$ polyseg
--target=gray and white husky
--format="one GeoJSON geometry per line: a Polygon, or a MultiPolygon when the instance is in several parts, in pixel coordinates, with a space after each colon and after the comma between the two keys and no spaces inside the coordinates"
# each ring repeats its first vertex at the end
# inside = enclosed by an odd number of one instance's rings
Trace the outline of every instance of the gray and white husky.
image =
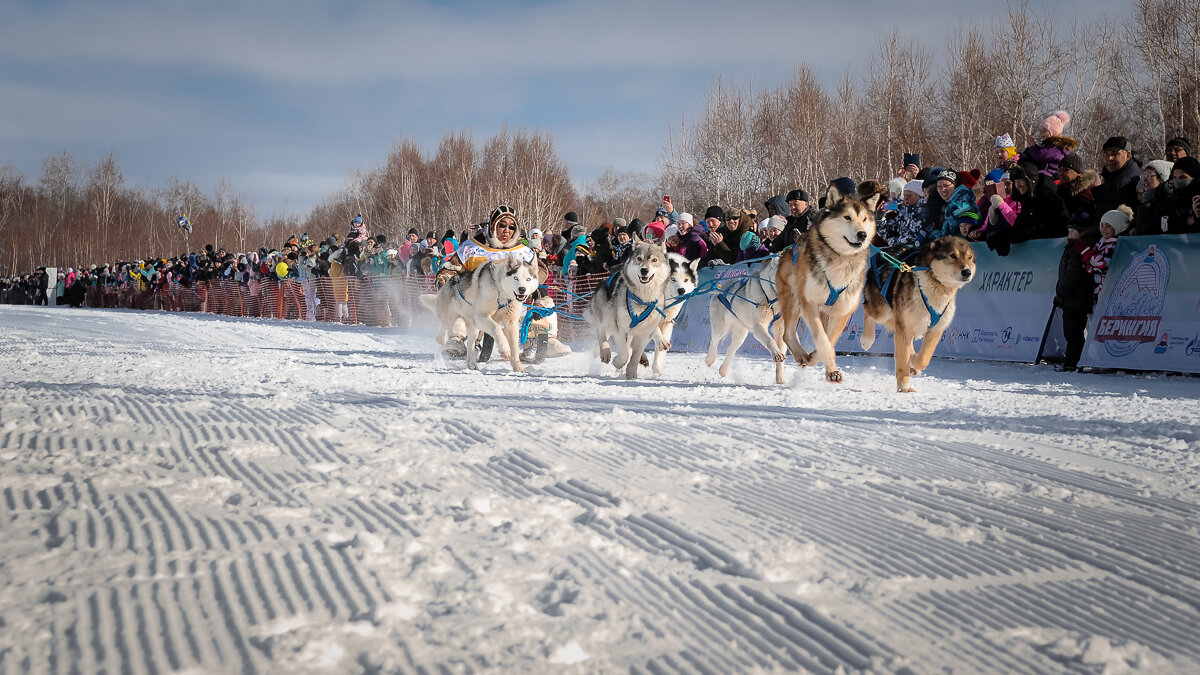
{"type": "MultiPolygon", "coordinates": [[[[463,273],[450,279],[434,294],[420,295],[421,302],[438,316],[441,328],[436,341],[443,345],[457,318],[462,319],[466,325],[466,345],[474,345],[481,331],[493,336],[502,357],[508,359],[514,372],[525,372],[520,360],[519,324],[524,312],[524,304],[538,287],[538,272],[536,264],[525,264],[516,253],[511,253],[503,260],[489,261],[472,271],[463,273]]],[[[466,355],[468,369],[478,368],[476,350],[468,349],[466,355]]]]}
{"type": "Polygon", "coordinates": [[[670,271],[666,249],[663,245],[638,241],[634,243],[625,263],[616,274],[595,290],[583,315],[595,331],[601,360],[606,363],[611,362],[617,369],[625,367],[627,379],[635,379],[641,356],[650,340],[659,329],[665,316],[663,309],[670,271]],[[615,358],[612,353],[614,346],[616,351],[615,358]]]}
{"type": "Polygon", "coordinates": [[[746,277],[723,280],[719,290],[714,291],[709,307],[711,326],[711,339],[705,365],[711,366],[716,362],[718,343],[726,334],[732,334],[725,358],[719,370],[720,376],[724,377],[728,374],[736,352],[750,333],[772,354],[776,369],[776,381],[781,384],[785,382],[783,368],[786,355],[784,339],[779,330],[777,299],[774,283],[780,259],[775,257],[758,266],[750,268],[746,277]],[[776,335],[770,334],[773,326],[776,335]]]}

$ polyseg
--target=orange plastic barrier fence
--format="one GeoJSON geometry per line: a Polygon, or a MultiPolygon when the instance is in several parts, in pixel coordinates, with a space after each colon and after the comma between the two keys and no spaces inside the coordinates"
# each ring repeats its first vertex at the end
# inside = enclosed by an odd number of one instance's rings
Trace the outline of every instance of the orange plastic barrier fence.
{"type": "MultiPolygon", "coordinates": [[[[234,281],[213,280],[184,285],[173,283],[155,290],[141,291],[134,286],[89,288],[85,296],[85,306],[90,307],[213,313],[219,315],[405,328],[431,325],[432,316],[419,300],[420,295],[436,292],[434,276],[368,276],[344,278],[275,279],[253,280],[245,284],[234,281]]],[[[547,285],[549,296],[560,309],[559,340],[570,341],[588,337],[590,330],[579,318],[587,303],[585,297],[602,284],[607,275],[591,275],[566,280],[552,276],[547,285]]]]}

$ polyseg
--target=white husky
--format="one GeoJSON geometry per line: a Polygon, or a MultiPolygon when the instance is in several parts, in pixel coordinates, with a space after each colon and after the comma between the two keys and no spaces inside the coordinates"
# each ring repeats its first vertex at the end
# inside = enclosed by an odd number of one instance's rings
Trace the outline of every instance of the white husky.
{"type": "Polygon", "coordinates": [[[662,376],[665,354],[669,349],[675,321],[683,309],[686,299],[696,288],[697,284],[699,259],[690,262],[683,256],[673,253],[668,253],[668,260],[670,267],[665,295],[664,316],[659,328],[654,334],[655,348],[653,364],[653,373],[662,376]]]}
{"type": "Polygon", "coordinates": [[[595,331],[601,360],[607,364],[610,360],[617,369],[625,367],[627,380],[635,378],[641,356],[652,337],[658,330],[665,316],[663,308],[670,269],[665,246],[638,241],[634,243],[626,262],[616,274],[596,290],[583,314],[595,331]],[[617,352],[614,359],[610,345],[615,346],[617,352]]]}
{"type": "Polygon", "coordinates": [[[760,266],[750,268],[746,277],[723,280],[719,290],[714,291],[709,307],[712,333],[705,364],[712,366],[716,360],[719,341],[727,334],[733,333],[725,357],[719,371],[722,378],[728,374],[735,354],[750,333],[771,353],[776,365],[776,381],[781,384],[785,382],[783,368],[786,357],[783,338],[780,332],[776,293],[774,284],[779,258],[775,256],[760,266]],[[773,326],[775,330],[775,337],[770,334],[773,326]]]}
{"type": "MultiPolygon", "coordinates": [[[[519,323],[524,311],[523,305],[538,286],[538,271],[536,265],[524,263],[518,255],[510,253],[505,260],[488,261],[471,272],[466,272],[450,279],[434,294],[420,295],[421,301],[438,316],[441,328],[437,340],[439,344],[444,344],[457,319],[462,319],[467,326],[466,345],[474,345],[481,331],[492,335],[502,357],[508,359],[516,372],[525,372],[520,360],[519,323]]],[[[477,369],[477,356],[474,349],[468,349],[466,355],[468,368],[477,369]]]]}

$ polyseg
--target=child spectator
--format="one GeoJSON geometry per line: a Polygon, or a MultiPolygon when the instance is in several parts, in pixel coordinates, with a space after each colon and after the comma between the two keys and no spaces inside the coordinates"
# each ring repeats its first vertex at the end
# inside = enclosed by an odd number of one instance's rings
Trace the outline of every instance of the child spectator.
{"type": "Polygon", "coordinates": [[[1036,165],[1039,173],[1053,179],[1057,172],[1059,163],[1068,154],[1079,147],[1076,139],[1062,135],[1065,127],[1072,117],[1064,110],[1059,110],[1042,122],[1039,131],[1040,140],[1036,145],[1031,138],[1027,139],[1028,146],[1020,155],[1016,163],[1023,164],[1028,163],[1036,165]]]}

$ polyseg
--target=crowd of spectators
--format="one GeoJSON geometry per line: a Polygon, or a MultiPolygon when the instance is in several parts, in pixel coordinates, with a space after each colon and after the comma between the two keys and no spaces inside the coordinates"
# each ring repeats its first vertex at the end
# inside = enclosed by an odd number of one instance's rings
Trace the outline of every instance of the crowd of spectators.
{"type": "MultiPolygon", "coordinates": [[[[1189,139],[1178,137],[1167,142],[1162,158],[1143,160],[1133,156],[1130,142],[1124,136],[1109,137],[1100,148],[1082,148],[1068,133],[1071,115],[1060,110],[1041,122],[1038,138],[1027,138],[1020,154],[1008,133],[994,139],[992,167],[922,166],[919,153],[905,153],[895,175],[884,181],[839,177],[811,192],[799,187],[765,200],[761,206],[705,207],[702,218],[680,210],[665,196],[650,219],[617,217],[588,229],[574,211],[564,215],[562,222],[528,230],[525,241],[562,278],[611,273],[636,238],[662,242],[673,252],[706,265],[727,265],[768,256],[794,244],[809,227],[830,189],[864,198],[878,194],[876,246],[913,247],[942,236],[959,236],[985,243],[1000,256],[1007,255],[1012,244],[1033,239],[1068,237],[1060,265],[1056,305],[1062,308],[1068,345],[1067,368],[1074,368],[1082,348],[1084,329],[1119,235],[1200,233],[1200,163],[1193,156],[1189,139]]],[[[431,277],[470,239],[486,244],[486,222],[458,233],[410,230],[396,243],[383,234],[370,235],[360,213],[351,220],[348,231],[316,242],[305,235],[289,237],[280,248],[235,253],[209,244],[204,250],[166,258],[151,257],[58,272],[57,284],[42,269],[0,282],[0,303],[45,303],[47,294],[64,304],[81,305],[86,287],[105,286],[149,290],[210,280],[226,280],[246,284],[264,279],[294,279],[380,276],[431,277]]]]}

